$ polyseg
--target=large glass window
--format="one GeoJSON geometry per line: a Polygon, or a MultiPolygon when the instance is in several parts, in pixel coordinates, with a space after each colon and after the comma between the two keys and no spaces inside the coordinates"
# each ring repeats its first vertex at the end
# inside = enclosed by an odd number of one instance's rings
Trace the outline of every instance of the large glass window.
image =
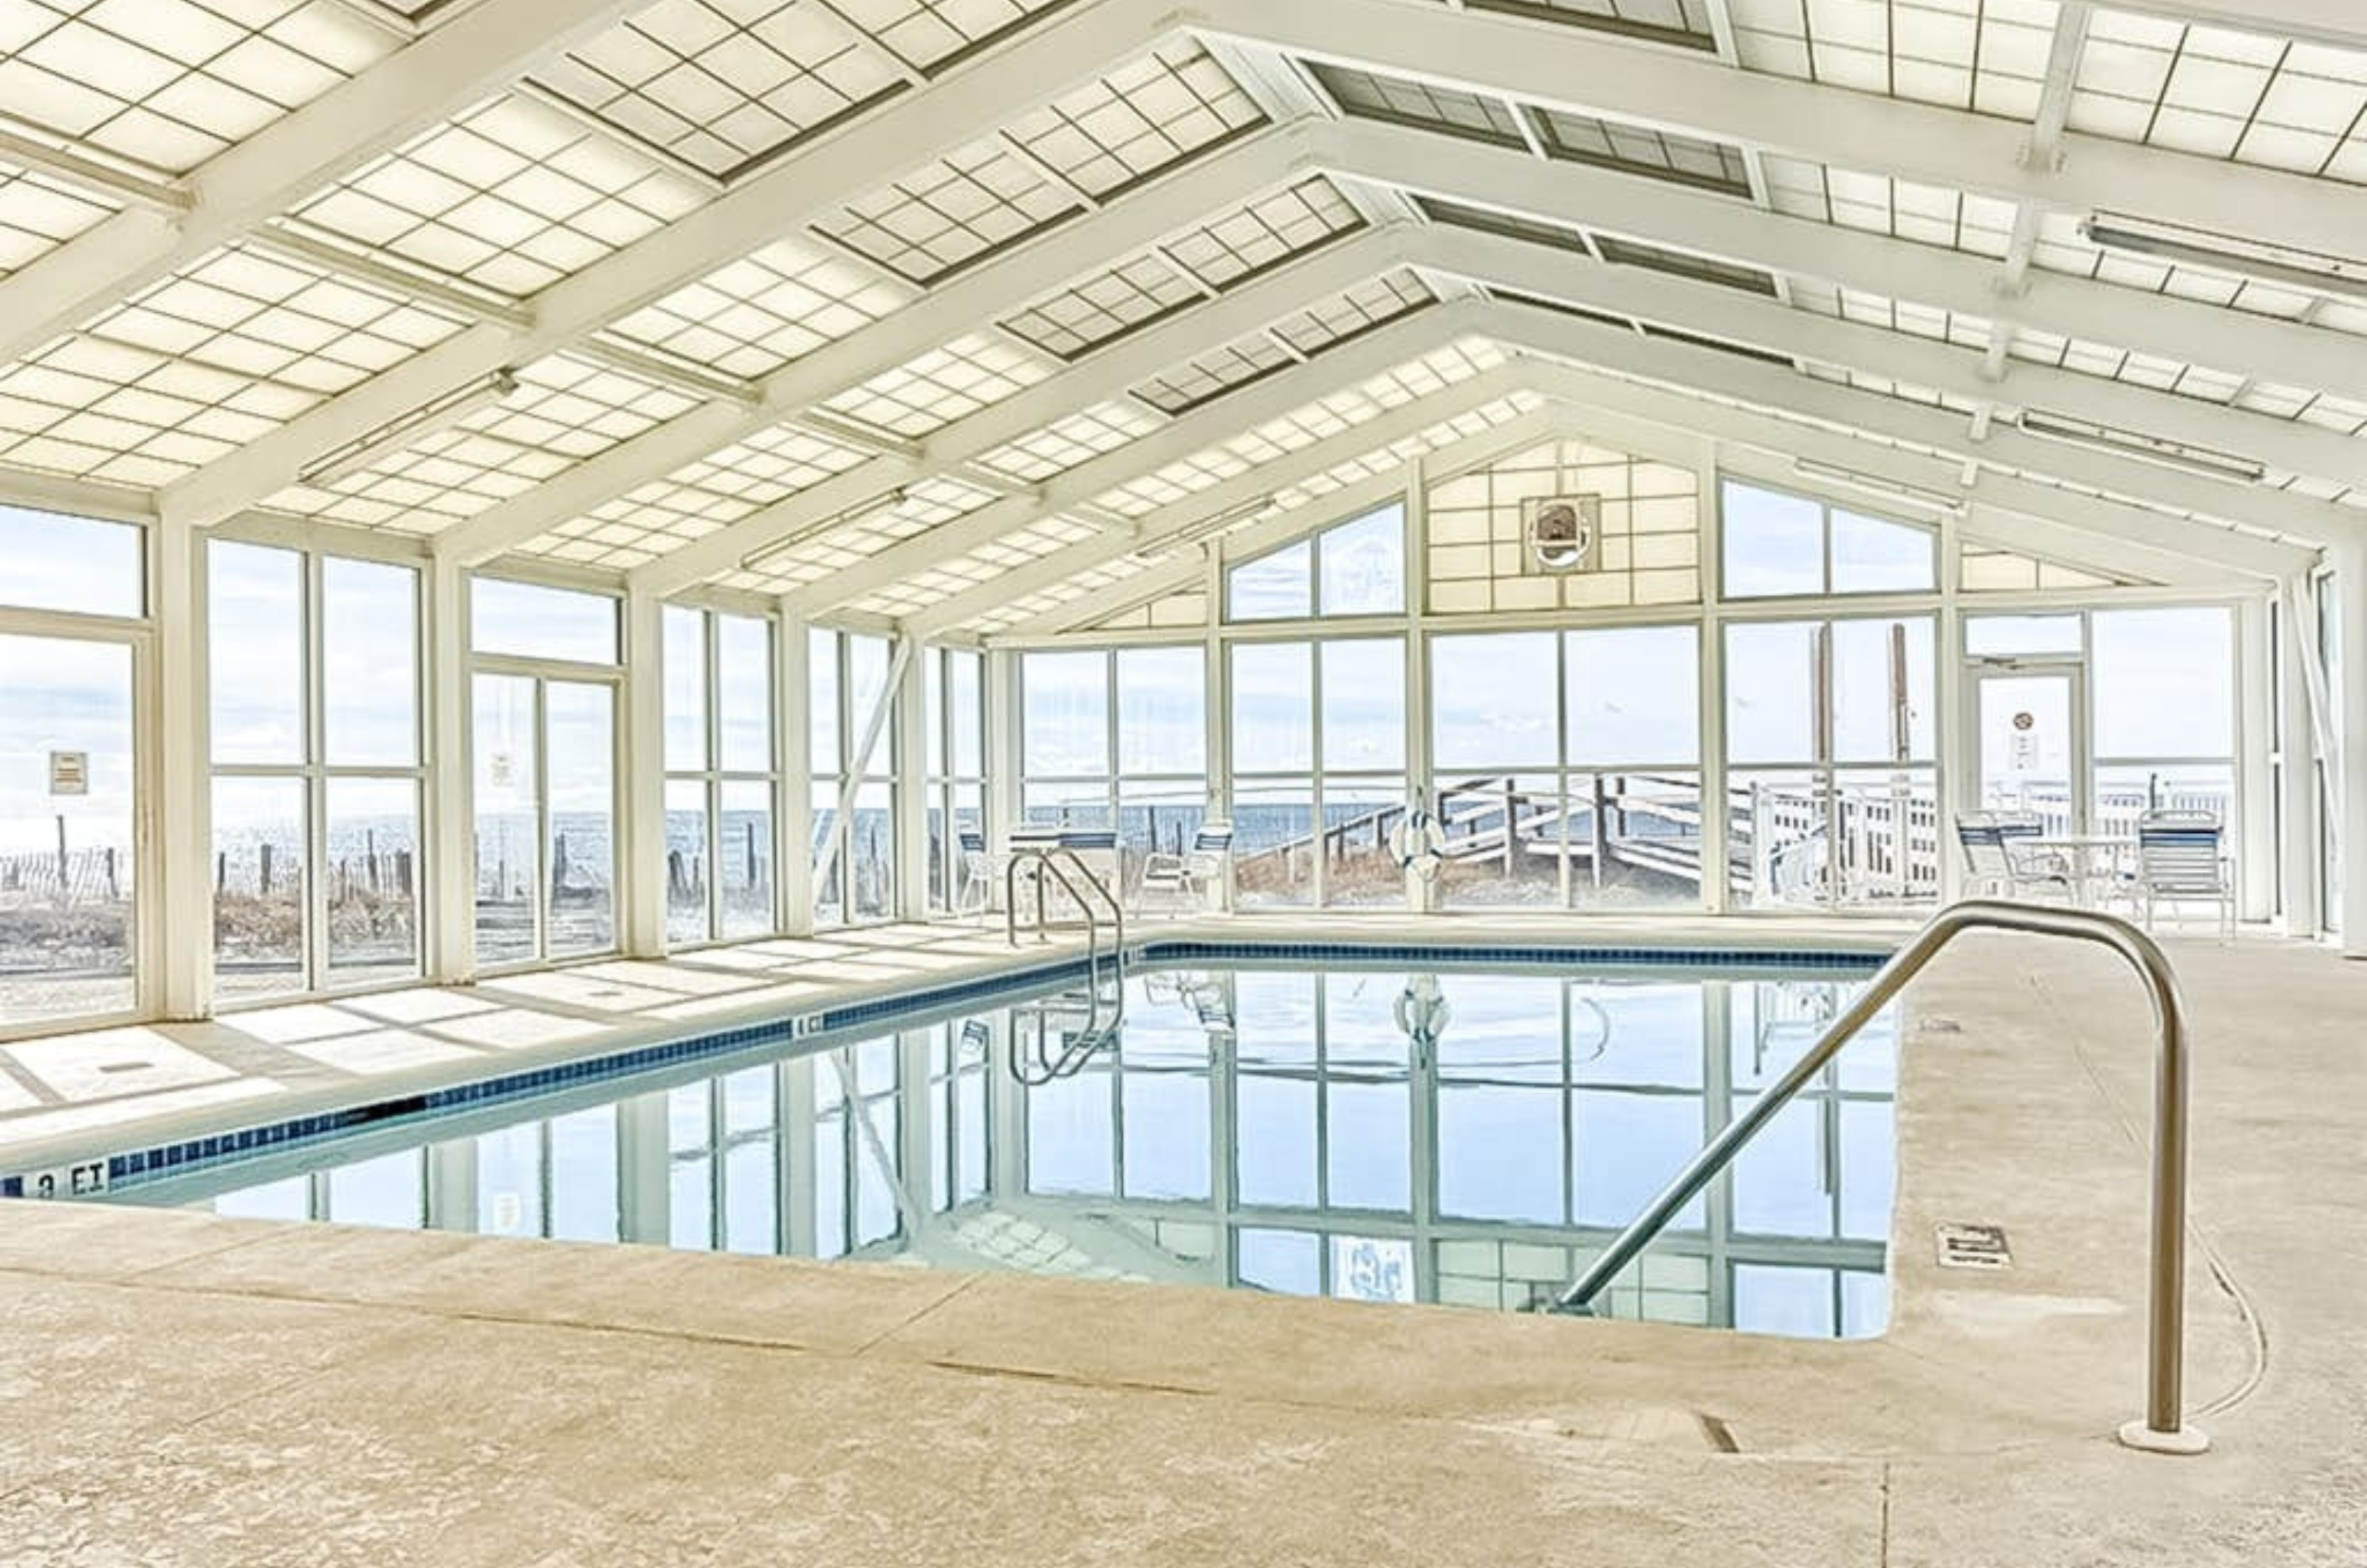
{"type": "Polygon", "coordinates": [[[884,637],[818,628],[809,628],[809,727],[812,772],[811,840],[814,861],[813,919],[821,924],[886,920],[897,913],[895,784],[901,760],[898,755],[893,705],[884,707],[891,662],[890,645],[884,637]],[[861,776],[851,801],[844,795],[858,773],[861,776]]]}
{"type": "Polygon", "coordinates": [[[1114,828],[1119,840],[1121,883],[1131,883],[1148,852],[1187,849],[1206,810],[1205,649],[1196,645],[1025,654],[1021,660],[1024,818],[1034,823],[1114,828]]]}
{"type": "Polygon", "coordinates": [[[1400,637],[1236,643],[1229,649],[1237,894],[1244,905],[1375,905],[1402,902],[1404,881],[1389,844],[1390,829],[1404,808],[1405,644],[1400,637]]]}
{"type": "Polygon", "coordinates": [[[0,505],[0,606],[129,618],[144,615],[143,529],[136,525],[0,505]]]}
{"type": "Polygon", "coordinates": [[[927,798],[926,811],[928,897],[933,912],[980,907],[976,901],[986,891],[966,886],[971,878],[983,874],[983,863],[967,851],[984,848],[985,735],[983,701],[984,655],[972,650],[934,648],[923,650],[927,798]]]}
{"type": "Polygon", "coordinates": [[[2233,617],[2220,605],[2094,611],[2090,617],[2096,826],[2100,831],[2134,834],[2136,818],[2150,809],[2212,812],[2227,830],[2231,853],[2235,837],[2236,716],[2233,617]]]}
{"type": "Polygon", "coordinates": [[[475,947],[478,963],[492,965],[608,951],[616,946],[617,808],[617,604],[605,596],[480,578],[470,584],[477,666],[472,683],[471,751],[475,845],[475,947]]]}
{"type": "Polygon", "coordinates": [[[1401,502],[1394,502],[1232,568],[1228,573],[1227,618],[1244,621],[1400,614],[1405,606],[1405,513],[1401,502]]]}
{"type": "Polygon", "coordinates": [[[215,995],[229,1001],[413,976],[419,972],[422,874],[418,574],[413,568],[216,539],[206,549],[212,761],[215,995]]]}
{"type": "Polygon", "coordinates": [[[1936,535],[1927,527],[1870,515],[1811,497],[1775,490],[1729,478],[1721,484],[1725,596],[1731,599],[1882,592],[1929,592],[1936,590],[1936,535]]]}
{"type": "Polygon", "coordinates": [[[1698,716],[1698,631],[1686,625],[1442,636],[1430,640],[1435,807],[1447,840],[1438,886],[1447,905],[1697,906],[1702,901],[1698,716]]]}
{"type": "Polygon", "coordinates": [[[777,929],[775,818],[779,777],[774,742],[774,629],[769,620],[670,605],[663,612],[667,935],[670,942],[689,943],[766,935],[777,929]]]}
{"type": "Polygon", "coordinates": [[[1727,737],[1729,801],[1724,817],[1736,899],[1753,907],[1849,905],[1895,907],[1933,900],[1938,893],[1940,829],[1936,796],[1933,623],[1929,616],[1729,625],[1726,633],[1727,737]]]}

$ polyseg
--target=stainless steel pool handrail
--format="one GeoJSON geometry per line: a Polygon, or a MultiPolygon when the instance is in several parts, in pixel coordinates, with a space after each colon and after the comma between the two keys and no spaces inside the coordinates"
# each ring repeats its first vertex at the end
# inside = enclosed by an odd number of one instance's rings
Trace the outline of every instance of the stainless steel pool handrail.
{"type": "Polygon", "coordinates": [[[1088,982],[1092,996],[1086,1032],[1093,1032],[1101,1027],[1103,953],[1101,919],[1085,888],[1100,896],[1112,918],[1114,940],[1108,953],[1116,987],[1117,1017],[1111,1020],[1113,1026],[1123,1018],[1125,977],[1125,919],[1122,904],[1071,849],[1059,845],[1034,844],[1014,848],[1006,865],[1004,896],[1007,942],[1018,946],[1016,883],[1021,865],[1034,862],[1035,919],[1032,929],[1040,941],[1048,941],[1049,928],[1046,917],[1044,882],[1047,872],[1061,886],[1084,916],[1088,938],[1088,982]],[[1063,863],[1076,870],[1076,879],[1070,876],[1063,863]]]}
{"type": "Polygon", "coordinates": [[[2105,914],[1993,900],[1966,900],[1942,909],[1876,972],[1861,995],[1826,1030],[1793,1066],[1718,1134],[1553,1303],[1553,1310],[1583,1313],[1601,1292],[1938,953],[1965,931],[1983,929],[2072,938],[2108,946],[2135,968],[2150,991],[2160,1038],[2156,1071],[2151,1192],[2147,1382],[2145,1417],[2118,1429],[2124,1444],[2154,1451],[2193,1454],[2208,1448],[2207,1436],[2181,1423],[2184,1244],[2188,1130],[2189,1029],[2182,996],[2168,957],[2149,935],[2125,920],[2105,914]]]}

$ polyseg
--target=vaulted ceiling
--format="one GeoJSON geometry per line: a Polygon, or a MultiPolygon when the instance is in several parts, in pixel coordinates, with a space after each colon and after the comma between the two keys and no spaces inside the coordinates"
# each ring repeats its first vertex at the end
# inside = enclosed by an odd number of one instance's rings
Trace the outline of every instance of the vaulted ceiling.
{"type": "Polygon", "coordinates": [[[1554,418],[1626,422],[1790,455],[2231,574],[2277,577],[2367,521],[2367,21],[2345,0],[2106,6],[2044,0],[0,0],[0,498],[148,513],[203,528],[246,517],[398,535],[472,566],[517,557],[669,594],[707,583],[941,634],[1050,628],[1178,579],[1218,533],[1308,527],[1397,481],[1410,457],[1471,462],[1554,418]]]}

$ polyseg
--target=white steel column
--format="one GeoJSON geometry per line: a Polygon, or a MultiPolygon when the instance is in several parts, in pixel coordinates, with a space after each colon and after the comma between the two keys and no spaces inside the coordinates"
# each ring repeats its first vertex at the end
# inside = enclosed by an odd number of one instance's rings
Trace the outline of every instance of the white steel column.
{"type": "Polygon", "coordinates": [[[1727,844],[1728,809],[1726,770],[1724,647],[1720,595],[1722,589],[1722,516],[1716,442],[1703,437],[1694,467],[1697,478],[1697,558],[1702,611],[1699,662],[1700,869],[1703,901],[1707,913],[1721,914],[1727,910],[1731,894],[1727,844]]]}
{"type": "Polygon", "coordinates": [[[778,617],[776,659],[776,713],[781,780],[779,818],[776,838],[780,929],[791,935],[809,935],[813,928],[814,867],[811,837],[812,769],[807,623],[802,616],[785,609],[778,617]]]}
{"type": "Polygon", "coordinates": [[[1944,513],[1940,517],[1937,556],[1941,601],[1937,620],[1935,658],[1936,750],[1934,780],[1939,823],[1940,897],[1943,905],[1963,896],[1964,865],[1952,826],[1958,811],[1977,806],[1978,782],[1972,741],[1959,593],[1961,582],[1961,519],[1944,513]]]}
{"type": "Polygon", "coordinates": [[[2338,840],[2342,857],[2342,950],[2346,956],[2367,958],[2367,865],[2361,864],[2360,847],[2367,842],[2367,543],[2353,536],[2337,543],[2332,552],[2339,586],[2339,619],[2337,640],[2340,662],[2340,708],[2334,716],[2340,751],[2339,782],[2341,807],[2338,840]]]}
{"type": "Polygon", "coordinates": [[[2281,840],[2276,852],[2280,855],[2283,931],[2289,938],[2314,938],[2320,929],[2318,859],[2320,801],[2316,779],[2317,739],[2311,690],[2316,643],[2316,618],[2310,608],[2311,585],[2306,574],[2287,578],[2280,587],[2280,635],[2274,653],[2279,668],[2276,743],[2282,758],[2279,778],[2281,840]]]}
{"type": "Polygon", "coordinates": [[[425,977],[436,983],[466,982],[474,975],[474,841],[470,734],[470,694],[469,664],[468,576],[457,563],[437,558],[425,565],[424,630],[428,652],[425,712],[426,818],[425,977]]]}
{"type": "MultiPolygon", "coordinates": [[[[1404,743],[1408,799],[1417,793],[1434,808],[1430,794],[1433,786],[1427,640],[1423,626],[1427,605],[1428,478],[1425,463],[1419,457],[1405,465],[1405,541],[1403,559],[1405,663],[1404,743]]],[[[1437,908],[1436,883],[1408,869],[1404,876],[1407,907],[1415,913],[1432,913],[1437,908]]]]}
{"type": "Polygon", "coordinates": [[[927,720],[925,695],[925,660],[938,654],[908,637],[903,639],[909,651],[900,680],[893,720],[897,736],[890,754],[896,761],[891,775],[891,807],[896,827],[896,904],[900,919],[925,921],[929,914],[927,866],[927,720]]]}
{"type": "Polygon", "coordinates": [[[618,933],[620,951],[629,957],[663,957],[666,950],[666,828],[664,804],[663,604],[654,593],[632,592],[625,599],[625,662],[619,713],[620,768],[618,852],[618,933]]]}
{"type": "Polygon", "coordinates": [[[998,854],[1008,849],[1008,830],[1021,812],[1019,709],[1019,658],[1014,653],[999,649],[987,653],[982,693],[986,728],[985,756],[984,829],[990,848],[998,854]]]}
{"type": "Polygon", "coordinates": [[[170,1020],[197,1020],[210,1015],[212,1000],[212,901],[207,625],[201,534],[185,525],[155,524],[153,611],[154,715],[142,726],[155,740],[153,767],[153,809],[142,814],[154,836],[160,892],[147,903],[147,920],[139,933],[142,960],[155,966],[142,1002],[170,1020]]]}
{"type": "Polygon", "coordinates": [[[2241,919],[2267,920],[2275,914],[2278,856],[2277,807],[2269,755],[2276,741],[2278,715],[2274,712],[2271,674],[2276,653],[2271,645],[2268,601],[2253,595],[2237,605],[2235,672],[2238,712],[2235,734],[2238,816],[2233,837],[2238,877],[2237,906],[2241,919]]]}
{"type": "Polygon", "coordinates": [[[1232,785],[1232,739],[1229,659],[1220,631],[1226,617],[1225,592],[1227,554],[1220,538],[1203,546],[1202,571],[1205,587],[1204,647],[1204,710],[1208,813],[1234,825],[1233,852],[1226,856],[1224,874],[1217,894],[1219,911],[1229,916],[1236,908],[1236,871],[1240,852],[1240,825],[1232,785]]]}

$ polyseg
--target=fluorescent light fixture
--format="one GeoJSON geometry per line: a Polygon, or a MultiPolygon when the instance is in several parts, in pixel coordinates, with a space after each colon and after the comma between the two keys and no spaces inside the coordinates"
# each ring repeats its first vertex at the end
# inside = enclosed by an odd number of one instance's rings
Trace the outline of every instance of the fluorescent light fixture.
{"type": "Polygon", "coordinates": [[[2233,454],[2140,432],[2118,429],[2072,416],[2033,409],[2024,409],[2016,423],[2022,433],[2208,477],[2248,483],[2260,482],[2267,471],[2265,464],[2233,454]]]}
{"type": "Polygon", "coordinates": [[[504,400],[517,389],[519,383],[514,374],[504,368],[389,422],[320,457],[299,471],[301,484],[318,488],[333,486],[366,470],[387,457],[504,400]]]}
{"type": "Polygon", "coordinates": [[[907,488],[900,486],[800,528],[742,557],[738,566],[741,571],[755,571],[782,556],[821,536],[839,528],[871,521],[894,511],[907,500],[907,488]]]}
{"type": "Polygon", "coordinates": [[[1857,490],[1886,500],[1903,508],[1959,515],[1965,508],[1968,501],[1963,496],[1894,480],[1809,458],[1795,458],[1792,469],[1798,477],[1857,490]]]}
{"type": "Polygon", "coordinates": [[[2091,243],[2108,250],[2117,250],[2223,270],[2317,292],[2332,292],[2367,298],[2367,261],[2329,255],[2276,243],[2125,215],[2098,212],[2080,221],[2079,233],[2091,243]]]}

